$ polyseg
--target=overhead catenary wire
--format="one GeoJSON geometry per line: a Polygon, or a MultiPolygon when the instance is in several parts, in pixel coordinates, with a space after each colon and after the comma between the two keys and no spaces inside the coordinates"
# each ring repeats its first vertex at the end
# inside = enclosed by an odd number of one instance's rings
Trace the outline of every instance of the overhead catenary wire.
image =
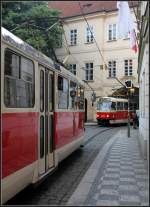
{"type": "MultiPolygon", "coordinates": [[[[67,43],[67,38],[65,34],[65,30],[64,29],[65,41],[66,41],[67,47],[68,49],[70,49],[68,48],[69,47],[69,44],[67,43]]],[[[84,71],[86,70],[84,69],[85,67],[82,67],[79,65],[80,66],[80,69],[83,69],[84,71]]],[[[70,29],[70,27],[68,26],[68,24],[65,25],[70,29]]],[[[77,62],[79,63],[78,60],[74,57],[74,59],[76,59],[77,62]]],[[[101,65],[96,65],[94,67],[97,67],[101,65]]],[[[70,55],[74,55],[70,52],[70,55]]],[[[91,53],[89,52],[89,53],[91,53]]],[[[69,50],[70,51],[70,50],[69,50]]],[[[72,56],[73,57],[73,56],[72,56]]]]}
{"type": "Polygon", "coordinates": [[[87,20],[85,16],[82,8],[80,2],[78,2],[78,4],[80,8],[80,10],[85,21],[91,34],[92,35],[95,42],[96,46],[98,49],[100,55],[103,60],[103,64],[104,63],[106,68],[108,69],[107,64],[106,64],[103,56],[101,51],[95,38],[92,31],[91,30],[91,29],[87,20]]]}
{"type": "Polygon", "coordinates": [[[63,29],[63,25],[62,27],[64,32],[65,43],[66,41],[66,46],[65,46],[69,55],[71,55],[74,60],[75,58],[75,60],[79,65],[80,69],[86,70],[84,69],[83,68],[80,64],[78,60],[74,57],[70,51],[67,39],[64,28],[63,29]]]}
{"type": "MultiPolygon", "coordinates": [[[[82,67],[81,66],[78,60],[74,57],[70,51],[68,44],[67,39],[64,28],[63,29],[63,24],[62,26],[64,33],[64,35],[66,43],[66,46],[64,45],[68,52],[68,54],[70,54],[73,58],[74,59],[75,59],[78,64],[79,64],[80,68],[81,69],[85,71],[86,70],[82,67]]],[[[89,82],[87,82],[84,80],[83,80],[86,85],[94,92],[94,89],[87,83],[89,82]]]]}
{"type": "MultiPolygon", "coordinates": [[[[65,43],[64,46],[65,47],[67,51],[68,49],[70,54],[74,59],[76,59],[77,62],[79,63],[77,59],[74,57],[76,56],[72,56],[74,55],[70,52],[69,47],[69,45],[67,39],[64,28],[63,29],[64,33],[65,41],[67,45],[67,49],[65,43]]],[[[119,60],[115,59],[117,60],[112,59],[114,60],[110,59],[109,58],[108,62],[116,61],[116,63],[124,63],[125,59],[126,60],[132,59],[133,60],[137,58],[132,57],[134,58],[124,58],[123,60],[119,60]]],[[[94,65],[93,67],[100,67],[101,65],[102,64],[98,65],[94,65]]],[[[85,67],[81,67],[80,65],[80,69],[84,70],[85,72],[85,67]]],[[[68,24],[65,24],[68,28],[70,31],[70,28],[68,24]]],[[[109,66],[105,65],[107,66],[107,69],[109,69],[109,66]]]]}

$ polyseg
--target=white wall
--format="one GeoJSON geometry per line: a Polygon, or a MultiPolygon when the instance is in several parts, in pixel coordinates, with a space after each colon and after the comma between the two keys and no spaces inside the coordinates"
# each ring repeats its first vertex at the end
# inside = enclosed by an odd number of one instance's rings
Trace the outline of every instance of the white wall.
{"type": "Polygon", "coordinates": [[[149,51],[148,42],[145,47],[144,54],[143,56],[141,69],[139,78],[140,86],[140,92],[139,90],[140,97],[139,101],[140,117],[140,123],[139,127],[140,137],[140,142],[143,155],[145,159],[148,158],[149,158],[149,51]]]}

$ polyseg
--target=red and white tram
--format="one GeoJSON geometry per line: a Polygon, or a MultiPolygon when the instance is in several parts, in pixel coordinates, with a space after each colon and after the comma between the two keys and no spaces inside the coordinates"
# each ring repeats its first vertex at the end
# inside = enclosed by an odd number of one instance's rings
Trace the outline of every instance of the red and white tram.
{"type": "MultiPolygon", "coordinates": [[[[97,105],[96,118],[99,125],[101,124],[104,125],[122,123],[127,123],[128,121],[128,101],[127,99],[110,97],[102,97],[98,99],[97,105]]],[[[133,110],[137,108],[136,104],[132,103],[130,105],[129,115],[130,117],[130,122],[132,122],[132,114],[133,110]]]]}
{"type": "Polygon", "coordinates": [[[2,154],[2,203],[4,203],[28,185],[32,183],[34,184],[51,172],[57,167],[59,162],[65,158],[84,143],[84,90],[83,83],[70,72],[61,66],[58,67],[53,61],[2,27],[1,64],[1,108],[2,154]]]}

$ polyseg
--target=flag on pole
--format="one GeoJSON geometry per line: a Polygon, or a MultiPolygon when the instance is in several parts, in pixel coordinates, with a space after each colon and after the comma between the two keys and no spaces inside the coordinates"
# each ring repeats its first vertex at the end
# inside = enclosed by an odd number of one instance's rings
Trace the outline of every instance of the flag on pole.
{"type": "Polygon", "coordinates": [[[132,50],[135,50],[133,51],[137,52],[137,43],[136,39],[135,28],[134,24],[130,11],[129,6],[127,1],[117,1],[117,7],[119,11],[118,16],[117,30],[117,34],[118,38],[124,38],[128,33],[130,38],[130,43],[132,50]]]}

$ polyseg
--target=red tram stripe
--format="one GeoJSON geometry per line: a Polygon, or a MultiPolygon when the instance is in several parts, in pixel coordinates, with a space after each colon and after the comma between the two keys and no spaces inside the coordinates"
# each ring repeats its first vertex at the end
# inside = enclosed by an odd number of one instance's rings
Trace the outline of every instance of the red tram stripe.
{"type": "MultiPolygon", "coordinates": [[[[30,164],[38,159],[38,143],[39,121],[39,112],[24,112],[22,113],[8,113],[2,114],[2,176],[3,178],[30,164]]],[[[54,112],[54,149],[57,149],[80,137],[84,135],[84,112],[54,112]]]]}
{"type": "Polygon", "coordinates": [[[2,177],[5,177],[26,166],[38,159],[38,113],[32,112],[25,112],[23,113],[10,113],[2,114],[2,177]]]}
{"type": "Polygon", "coordinates": [[[54,114],[55,126],[54,130],[55,132],[55,149],[57,149],[82,136],[83,136],[84,132],[84,112],[55,112],[54,114]]]}
{"type": "MultiPolygon", "coordinates": [[[[97,112],[96,114],[96,118],[99,119],[111,119],[115,120],[126,119],[128,118],[128,111],[118,111],[114,112],[97,112]]],[[[131,115],[131,112],[130,113],[131,115]]]]}

